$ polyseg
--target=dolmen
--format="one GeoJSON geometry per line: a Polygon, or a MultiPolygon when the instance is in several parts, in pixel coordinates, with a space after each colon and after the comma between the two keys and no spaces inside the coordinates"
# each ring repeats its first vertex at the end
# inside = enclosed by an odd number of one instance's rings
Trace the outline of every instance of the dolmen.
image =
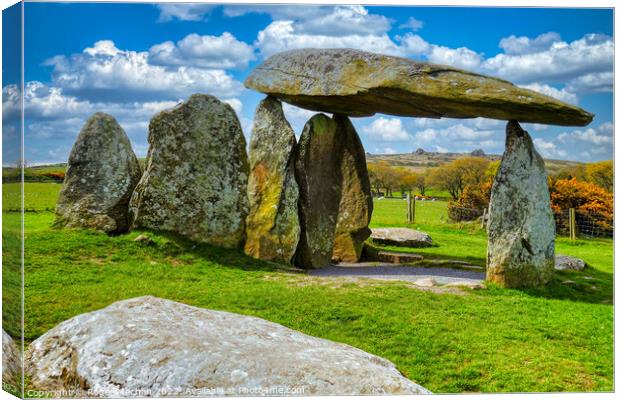
{"type": "Polygon", "coordinates": [[[340,142],[359,139],[348,118],[370,116],[379,113],[400,116],[432,118],[471,118],[482,117],[508,121],[506,132],[506,149],[492,189],[488,231],[487,279],[504,287],[522,287],[543,285],[550,280],[553,272],[555,227],[551,211],[544,162],[535,149],[529,134],[520,127],[519,122],[575,126],[585,126],[592,121],[593,115],[585,110],[531,90],[518,87],[507,81],[447,66],[349,49],[298,49],[273,55],[256,68],[244,82],[247,87],[296,106],[318,112],[305,126],[297,146],[295,170],[300,193],[299,206],[300,239],[293,262],[302,268],[316,268],[327,264],[331,255],[332,261],[357,261],[359,245],[370,236],[368,225],[372,211],[363,150],[354,145],[347,152],[340,142]],[[345,192],[347,197],[356,201],[343,201],[345,192]]]}
{"type": "Polygon", "coordinates": [[[128,138],[112,117],[99,113],[88,120],[74,147],[56,211],[58,226],[95,228],[108,233],[119,233],[135,227],[166,231],[215,246],[243,249],[249,256],[308,269],[325,267],[334,262],[359,262],[364,242],[369,238],[373,205],[364,148],[350,118],[368,116],[378,113],[400,116],[434,118],[489,118],[507,120],[506,149],[492,187],[488,225],[487,279],[505,287],[539,286],[551,280],[554,268],[554,228],[544,163],[520,122],[582,126],[589,124],[594,116],[580,108],[503,80],[447,66],[349,49],[301,49],[275,54],[254,69],[245,82],[246,87],[266,94],[256,109],[248,155],[240,121],[231,106],[207,94],[196,94],[175,107],[153,116],[149,126],[149,147],[144,174],[131,149],[128,138]],[[282,101],[317,112],[306,123],[298,141],[284,114],[282,101]]]}

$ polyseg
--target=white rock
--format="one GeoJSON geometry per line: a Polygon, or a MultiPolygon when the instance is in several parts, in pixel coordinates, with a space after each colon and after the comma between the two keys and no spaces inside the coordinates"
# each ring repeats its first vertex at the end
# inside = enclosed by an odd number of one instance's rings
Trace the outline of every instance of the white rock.
{"type": "Polygon", "coordinates": [[[437,286],[437,281],[431,278],[424,278],[422,279],[416,280],[414,283],[415,285],[425,287],[430,287],[437,286]]]}
{"type": "Polygon", "coordinates": [[[391,362],[349,346],[309,336],[263,319],[224,312],[202,309],[163,299],[147,296],[117,302],[101,310],[79,315],[57,326],[33,342],[25,355],[26,371],[31,377],[31,385],[38,389],[53,390],[82,388],[81,396],[127,397],[138,392],[148,396],[179,395],[187,396],[212,394],[229,395],[319,395],[428,394],[427,390],[402,376],[391,362]]]}
{"type": "Polygon", "coordinates": [[[575,257],[557,254],[555,257],[555,270],[571,270],[582,271],[585,267],[585,261],[581,259],[575,257]]]}
{"type": "Polygon", "coordinates": [[[449,287],[465,287],[473,290],[484,289],[487,287],[482,283],[478,282],[466,281],[454,281],[456,282],[451,282],[444,285],[442,286],[449,287]]]}
{"type": "Polygon", "coordinates": [[[18,391],[18,386],[20,382],[21,361],[19,356],[20,352],[17,347],[13,339],[2,329],[2,379],[3,385],[10,385],[16,390],[11,390],[14,392],[18,391]]]}
{"type": "Polygon", "coordinates": [[[375,243],[389,245],[405,247],[428,247],[433,245],[432,238],[426,233],[407,228],[372,228],[371,238],[375,243]]]}

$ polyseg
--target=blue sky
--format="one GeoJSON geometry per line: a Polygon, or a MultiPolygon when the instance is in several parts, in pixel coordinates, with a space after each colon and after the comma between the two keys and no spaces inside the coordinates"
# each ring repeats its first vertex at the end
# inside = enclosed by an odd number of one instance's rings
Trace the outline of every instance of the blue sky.
{"type": "MultiPolygon", "coordinates": [[[[159,110],[168,108],[198,92],[208,93],[230,103],[239,115],[247,139],[250,135],[254,110],[262,95],[244,88],[242,83],[252,69],[271,54],[296,47],[349,47],[451,65],[503,78],[580,106],[597,115],[589,127],[577,128],[525,124],[540,151],[545,157],[586,161],[609,159],[613,153],[613,15],[611,10],[593,9],[330,6],[293,5],[285,6],[219,6],[203,4],[125,4],[25,3],[25,123],[26,161],[35,164],[66,161],[73,143],[87,117],[98,110],[114,115],[128,134],[139,157],[147,153],[148,120],[159,110]]],[[[505,122],[483,119],[466,120],[377,117],[352,119],[368,153],[408,153],[420,147],[432,151],[466,152],[481,148],[490,154],[503,152],[505,122]]],[[[15,104],[18,70],[6,60],[3,69],[3,102],[5,131],[17,116],[15,104]]],[[[285,105],[285,113],[298,134],[313,112],[285,105]]],[[[3,12],[4,27],[11,26],[10,14],[3,12]]],[[[11,157],[4,151],[5,166],[11,157]]]]}

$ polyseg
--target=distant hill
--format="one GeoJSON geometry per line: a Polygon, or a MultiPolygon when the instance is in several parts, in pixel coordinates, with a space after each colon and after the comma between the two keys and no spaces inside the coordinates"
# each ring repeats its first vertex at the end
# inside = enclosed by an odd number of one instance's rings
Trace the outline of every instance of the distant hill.
{"type": "MultiPolygon", "coordinates": [[[[366,153],[366,158],[369,163],[384,161],[393,166],[404,167],[408,168],[416,172],[422,172],[429,168],[436,167],[462,157],[478,156],[486,158],[492,161],[501,159],[501,155],[493,154],[486,154],[481,150],[475,150],[470,153],[450,153],[430,152],[419,149],[414,152],[401,154],[376,154],[366,153]]],[[[544,159],[548,174],[554,174],[566,167],[584,164],[580,162],[562,160],[544,159]]]]}

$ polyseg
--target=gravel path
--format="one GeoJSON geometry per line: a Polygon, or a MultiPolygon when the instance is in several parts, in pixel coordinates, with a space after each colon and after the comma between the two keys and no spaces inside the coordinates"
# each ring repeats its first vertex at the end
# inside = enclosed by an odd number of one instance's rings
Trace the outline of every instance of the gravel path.
{"type": "Polygon", "coordinates": [[[485,277],[484,272],[457,269],[440,267],[426,267],[379,265],[374,264],[370,265],[362,263],[360,264],[349,264],[345,266],[332,266],[308,271],[309,275],[315,276],[332,277],[356,277],[377,279],[384,280],[398,280],[412,282],[422,279],[431,278],[441,285],[458,282],[469,283],[482,283],[485,277]]]}

